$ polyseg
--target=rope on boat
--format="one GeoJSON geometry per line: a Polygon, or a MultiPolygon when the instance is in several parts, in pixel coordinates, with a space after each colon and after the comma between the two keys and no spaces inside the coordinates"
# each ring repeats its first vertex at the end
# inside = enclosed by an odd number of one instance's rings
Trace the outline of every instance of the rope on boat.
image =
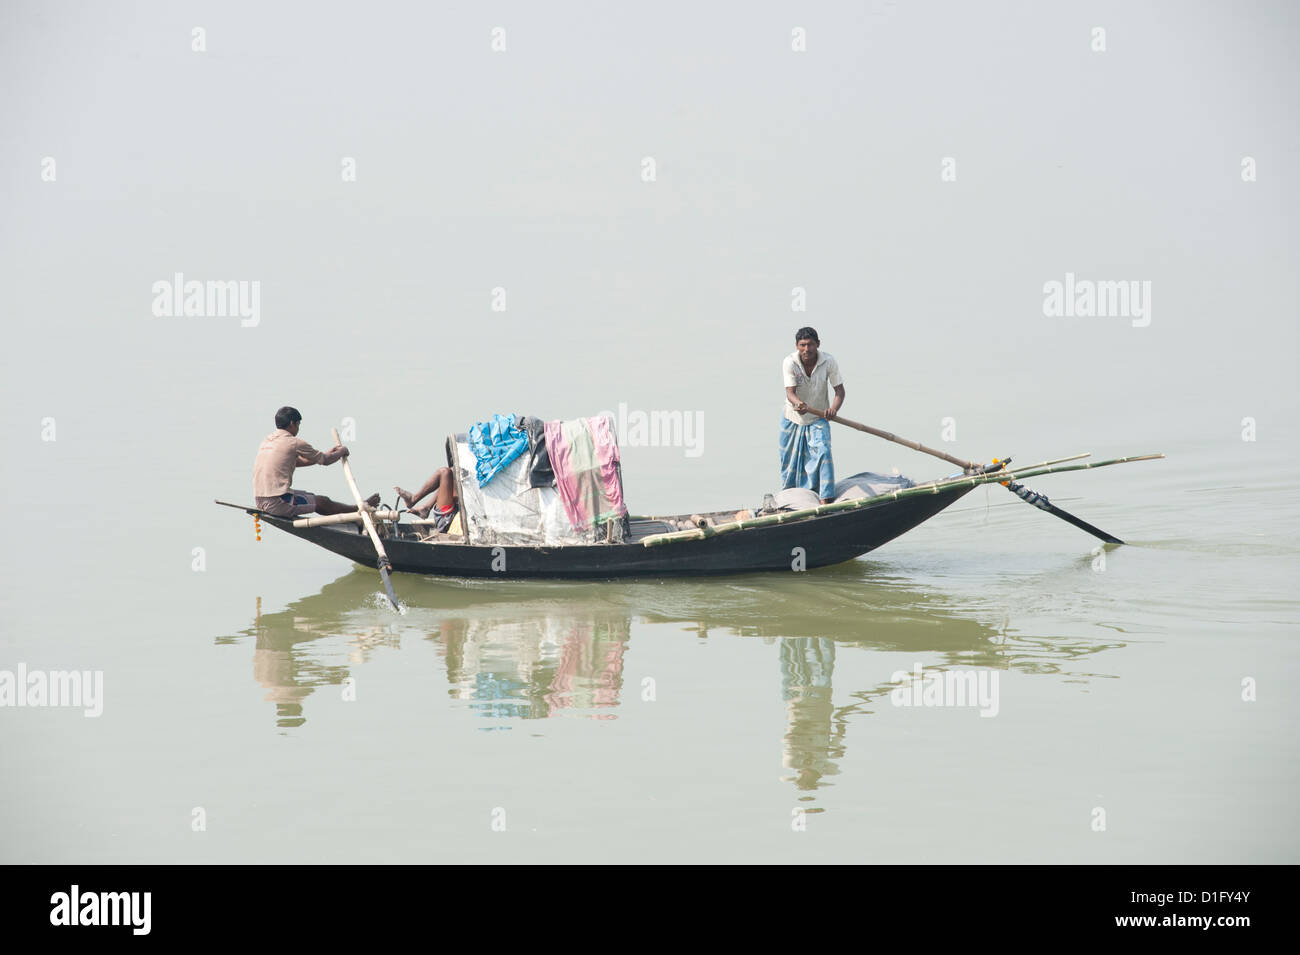
{"type": "Polygon", "coordinates": [[[1052,507],[1049,499],[1043,494],[1033,491],[1014,481],[1006,482],[1006,487],[1026,502],[1045,511],[1051,511],[1052,507]]]}

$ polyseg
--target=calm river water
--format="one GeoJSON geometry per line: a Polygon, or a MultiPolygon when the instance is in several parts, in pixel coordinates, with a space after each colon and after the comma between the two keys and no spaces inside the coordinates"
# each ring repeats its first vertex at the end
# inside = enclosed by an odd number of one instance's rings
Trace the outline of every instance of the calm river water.
{"type": "Polygon", "coordinates": [[[1295,598],[1297,482],[1283,461],[1244,445],[1254,460],[1226,463],[1222,451],[1192,443],[1165,448],[1171,459],[1033,482],[1057,502],[1132,542],[1099,554],[1090,538],[994,489],[974,491],[948,512],[859,561],[800,574],[625,582],[470,582],[397,575],[404,614],[386,609],[375,574],[266,527],[260,544],[246,515],[182,499],[179,506],[196,525],[181,530],[141,502],[97,521],[42,502],[12,523],[4,666],[104,671],[103,715],[34,706],[3,711],[5,861],[808,861],[1295,862],[1300,601],[1295,598]],[[899,671],[975,671],[997,695],[983,705],[899,706],[891,696],[899,671]],[[205,568],[196,572],[190,553],[203,540],[205,568]]]}

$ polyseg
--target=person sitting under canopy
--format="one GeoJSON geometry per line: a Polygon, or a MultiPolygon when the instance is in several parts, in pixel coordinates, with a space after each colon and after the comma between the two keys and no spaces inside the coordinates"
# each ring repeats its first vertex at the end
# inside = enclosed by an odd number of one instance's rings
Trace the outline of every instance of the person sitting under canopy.
{"type": "Polygon", "coordinates": [[[457,501],[454,479],[450,467],[441,467],[414,493],[394,485],[394,489],[410,511],[422,519],[427,519],[432,513],[436,522],[434,526],[437,531],[444,532],[451,523],[455,512],[457,501]],[[429,495],[434,495],[422,509],[416,505],[429,495]]]}

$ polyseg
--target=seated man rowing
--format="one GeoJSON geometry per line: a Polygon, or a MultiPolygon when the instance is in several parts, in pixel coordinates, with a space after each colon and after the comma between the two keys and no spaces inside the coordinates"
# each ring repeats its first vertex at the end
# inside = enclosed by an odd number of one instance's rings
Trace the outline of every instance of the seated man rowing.
{"type": "Polygon", "coordinates": [[[427,519],[432,511],[435,520],[434,529],[440,533],[445,532],[450,525],[454,516],[457,502],[454,479],[450,468],[443,467],[433,474],[416,493],[411,493],[397,486],[393,488],[412,513],[423,519],[427,519]],[[417,508],[416,504],[430,494],[436,495],[422,508],[417,508]]]}
{"type": "MultiPolygon", "coordinates": [[[[302,415],[294,408],[285,405],[274,414],[277,430],[265,438],[258,451],[254,466],[255,503],[258,509],[275,516],[292,517],[314,512],[324,515],[356,512],[357,507],[333,501],[328,497],[291,488],[294,471],[298,466],[327,465],[348,456],[348,448],[338,445],[326,452],[318,451],[298,436],[302,415]]],[[[381,497],[376,492],[365,503],[372,507],[378,505],[381,497]]]]}

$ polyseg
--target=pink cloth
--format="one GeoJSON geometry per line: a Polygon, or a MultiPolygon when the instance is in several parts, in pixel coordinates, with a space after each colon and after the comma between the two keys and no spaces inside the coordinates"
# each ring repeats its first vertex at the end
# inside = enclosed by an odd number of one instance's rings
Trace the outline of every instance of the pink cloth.
{"type": "Polygon", "coordinates": [[[623,498],[619,468],[621,458],[617,442],[610,429],[608,419],[602,416],[588,418],[588,424],[595,447],[595,454],[600,467],[602,489],[605,499],[608,503],[607,514],[601,517],[616,517],[625,515],[627,511],[623,498]]]}
{"type": "Polygon", "coordinates": [[[620,457],[617,443],[610,430],[608,420],[603,417],[546,422],[544,428],[547,450],[556,479],[556,488],[570,523],[575,529],[582,530],[626,514],[618,468],[620,457]]]}
{"type": "MultiPolygon", "coordinates": [[[[547,715],[556,715],[559,710],[577,707],[585,708],[616,707],[619,703],[619,693],[622,685],[623,659],[627,637],[616,628],[596,627],[589,623],[575,624],[564,645],[556,672],[543,698],[551,711],[547,715]]],[[[589,713],[593,719],[614,719],[613,713],[589,713]]]]}

